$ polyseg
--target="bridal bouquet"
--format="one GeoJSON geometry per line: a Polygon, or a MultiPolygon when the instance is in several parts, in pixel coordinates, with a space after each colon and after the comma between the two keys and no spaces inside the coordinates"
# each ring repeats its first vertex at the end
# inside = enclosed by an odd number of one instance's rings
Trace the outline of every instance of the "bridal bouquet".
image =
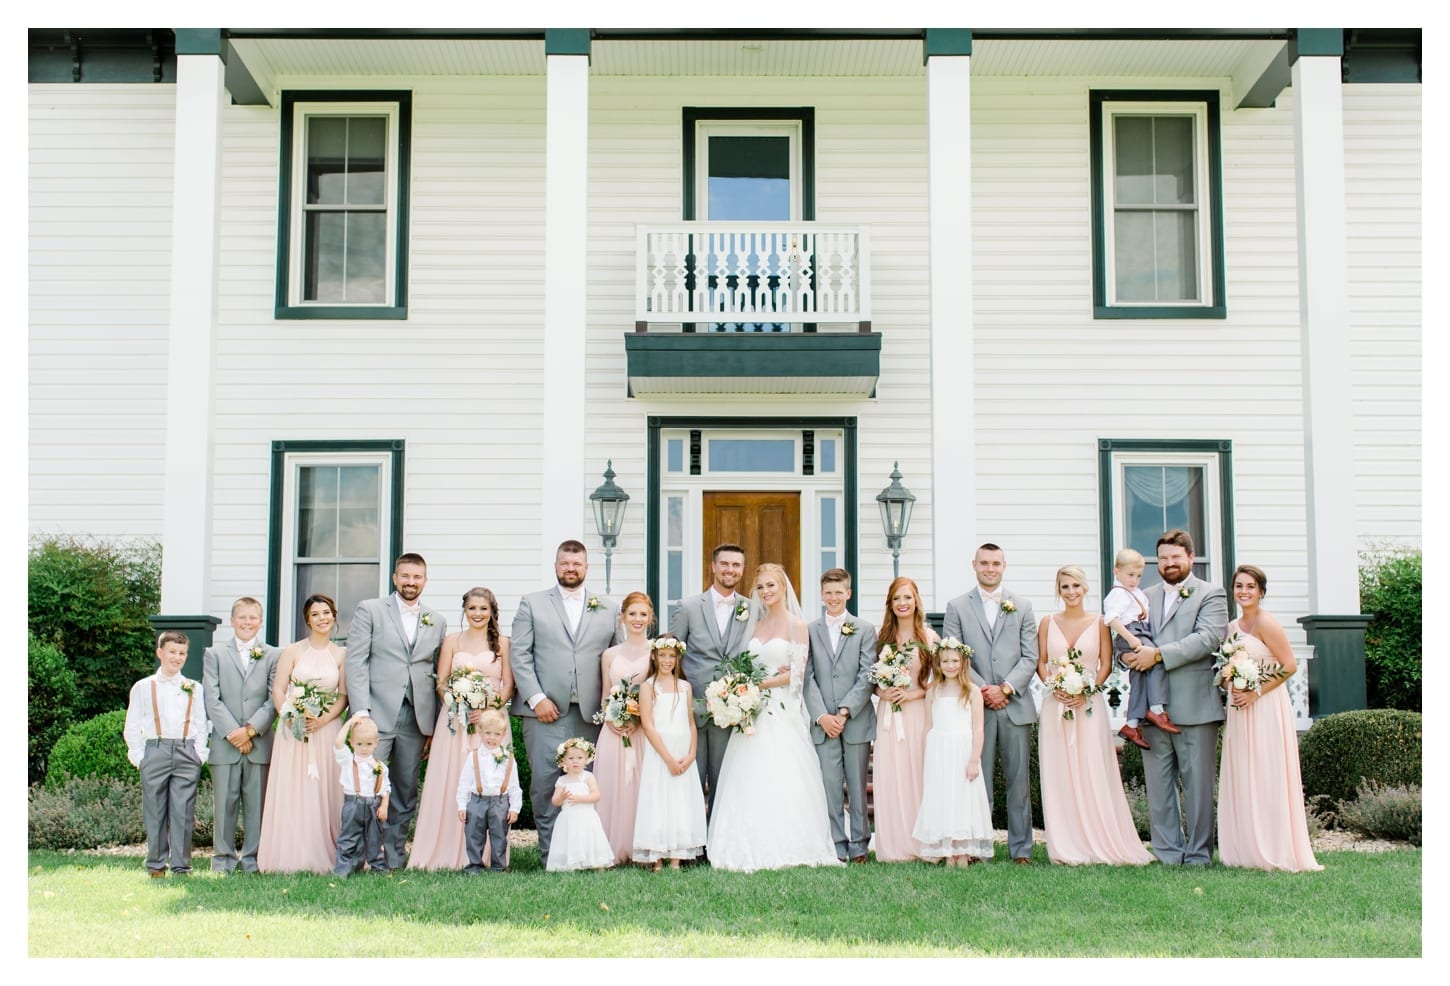
{"type": "Polygon", "coordinates": [[[492,680],[480,670],[475,669],[471,664],[466,663],[452,669],[445,684],[444,701],[449,710],[448,726],[451,733],[457,733],[456,722],[461,721],[467,722],[466,732],[472,735],[476,730],[475,724],[467,721],[470,711],[492,708],[501,708],[503,704],[502,696],[497,692],[492,680]]]}
{"type": "Polygon", "coordinates": [[[722,728],[731,728],[746,735],[752,735],[755,730],[754,725],[764,706],[764,696],[760,684],[766,677],[764,670],[755,664],[755,655],[748,651],[744,651],[735,657],[721,662],[715,678],[706,687],[701,701],[705,712],[716,725],[722,728]]]}
{"type": "MultiPolygon", "coordinates": [[[[1059,691],[1072,696],[1090,697],[1099,689],[1092,676],[1086,672],[1081,662],[1082,654],[1078,648],[1069,648],[1064,659],[1049,666],[1049,675],[1044,684],[1050,691],[1059,691]]],[[[1075,719],[1074,711],[1068,708],[1064,708],[1061,717],[1064,721],[1075,719]]],[[[1085,715],[1091,717],[1093,710],[1091,703],[1085,707],[1085,715]]]]}
{"type": "MultiPolygon", "coordinates": [[[[910,665],[916,646],[914,642],[895,647],[888,645],[882,646],[878,652],[878,659],[868,671],[868,682],[884,689],[896,687],[909,687],[911,683],[910,665]]],[[[891,709],[899,713],[901,709],[899,702],[891,702],[891,709]]]]}
{"type": "Polygon", "coordinates": [[[1214,666],[1215,676],[1222,688],[1230,687],[1236,690],[1260,692],[1261,684],[1283,676],[1283,665],[1272,661],[1261,664],[1249,655],[1247,642],[1239,633],[1235,633],[1226,640],[1220,648],[1214,666]]]}
{"type": "MultiPolygon", "coordinates": [[[[596,724],[607,724],[623,730],[639,722],[639,696],[640,686],[632,683],[626,678],[621,678],[617,684],[613,686],[605,698],[601,710],[593,714],[592,721],[596,724]]],[[[628,734],[621,736],[621,745],[626,749],[632,746],[630,738],[628,734]]]]}
{"type": "Polygon", "coordinates": [[[306,730],[306,717],[317,718],[326,712],[339,698],[339,692],[321,688],[313,680],[302,681],[292,678],[289,698],[279,717],[279,724],[289,729],[294,738],[307,743],[310,738],[306,730]]]}

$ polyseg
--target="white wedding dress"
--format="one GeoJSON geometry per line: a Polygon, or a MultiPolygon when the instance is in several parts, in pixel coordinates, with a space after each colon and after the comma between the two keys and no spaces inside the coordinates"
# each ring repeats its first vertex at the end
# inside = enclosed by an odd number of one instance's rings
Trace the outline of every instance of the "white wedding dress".
{"type": "Polygon", "coordinates": [[[736,732],[730,737],[708,826],[707,855],[712,868],[746,872],[802,865],[841,865],[835,854],[819,763],[807,729],[800,688],[808,646],[773,637],[764,643],[752,638],[748,647],[769,677],[788,660],[792,666],[791,686],[767,689],[765,709],[757,718],[753,735],[736,732]]]}

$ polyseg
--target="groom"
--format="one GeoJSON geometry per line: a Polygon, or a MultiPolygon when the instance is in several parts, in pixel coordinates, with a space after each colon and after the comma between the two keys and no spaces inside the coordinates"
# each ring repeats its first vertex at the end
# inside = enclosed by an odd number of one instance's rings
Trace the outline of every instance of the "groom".
{"type": "Polygon", "coordinates": [[[573,736],[595,742],[601,727],[590,720],[602,703],[601,655],[618,637],[618,605],[605,597],[593,595],[584,584],[588,568],[586,547],[578,540],[566,540],[557,547],[555,563],[556,586],[522,596],[513,621],[510,661],[516,688],[511,714],[520,716],[524,743],[531,771],[530,797],[537,830],[542,864],[547,865],[554,823],[560,810],[551,801],[555,785],[563,770],[554,762],[558,745],[573,736]]]}
{"type": "MultiPolygon", "coordinates": [[[[712,584],[706,591],[682,600],[671,616],[669,632],[686,646],[683,672],[695,696],[703,698],[706,685],[713,679],[721,661],[738,655],[746,646],[745,632],[750,613],[748,600],[735,591],[744,575],[745,550],[737,544],[726,543],[717,546],[712,553],[712,584]]],[[[711,808],[731,731],[710,722],[703,711],[697,711],[697,762],[707,801],[707,812],[711,808]]]]}
{"type": "Polygon", "coordinates": [[[811,722],[810,733],[820,765],[836,856],[843,862],[866,863],[870,831],[866,814],[866,784],[871,744],[876,732],[876,716],[870,700],[872,687],[867,677],[876,657],[876,630],[870,623],[851,616],[845,609],[851,595],[851,577],[844,569],[837,568],[826,571],[821,578],[821,596],[827,615],[808,624],[809,655],[804,684],[804,700],[811,722]],[[843,786],[850,811],[849,839],[844,820],[843,786]]]}
{"type": "Polygon", "coordinates": [[[1145,646],[1137,653],[1124,654],[1124,663],[1143,672],[1159,663],[1165,665],[1176,735],[1155,727],[1142,730],[1150,745],[1143,755],[1153,851],[1162,864],[1207,865],[1211,859],[1217,736],[1226,711],[1213,679],[1214,656],[1224,637],[1228,620],[1225,589],[1193,576],[1194,546],[1190,534],[1176,528],[1161,535],[1157,543],[1158,568],[1163,582],[1146,590],[1156,646],[1145,646]],[[1179,810],[1178,783],[1183,787],[1183,813],[1179,810]]]}
{"type": "Polygon", "coordinates": [[[439,704],[433,677],[441,644],[446,632],[446,620],[418,601],[427,581],[426,561],[418,554],[406,553],[397,557],[392,577],[395,592],[384,598],[361,601],[354,614],[348,633],[345,667],[348,696],[353,716],[370,716],[380,731],[374,758],[388,764],[391,792],[389,812],[383,835],[386,864],[390,871],[404,866],[406,835],[418,805],[419,768],[436,722],[439,704]]]}
{"type": "Polygon", "coordinates": [[[981,766],[989,801],[993,798],[993,774],[996,754],[1000,756],[1004,773],[1010,854],[1014,863],[1027,865],[1031,861],[1032,839],[1029,765],[1032,726],[1036,719],[1036,708],[1028,688],[1038,660],[1037,627],[1030,602],[1000,588],[1005,568],[1005,554],[997,544],[985,543],[978,548],[972,563],[978,586],[947,604],[944,621],[944,636],[958,638],[971,648],[970,671],[972,680],[983,692],[984,715],[981,766]]]}

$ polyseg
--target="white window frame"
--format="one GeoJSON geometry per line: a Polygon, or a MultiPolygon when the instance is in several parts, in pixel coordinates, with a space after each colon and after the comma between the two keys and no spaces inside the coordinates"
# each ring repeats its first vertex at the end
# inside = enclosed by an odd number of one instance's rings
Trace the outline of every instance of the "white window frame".
{"type": "Polygon", "coordinates": [[[299,308],[321,307],[368,308],[396,306],[397,264],[398,185],[399,181],[400,103],[393,101],[322,102],[302,101],[294,103],[290,200],[290,209],[288,292],[290,306],[299,308]],[[386,216],[384,243],[385,249],[384,297],[382,301],[303,300],[303,286],[305,218],[309,211],[384,211],[386,216]],[[344,210],[331,207],[311,207],[306,203],[307,123],[316,117],[381,117],[387,121],[385,191],[382,208],[359,208],[344,210]]]}
{"type": "MultiPolygon", "coordinates": [[[[302,469],[310,467],[375,466],[379,467],[379,497],[377,562],[379,571],[377,596],[390,592],[391,561],[389,554],[394,504],[392,500],[393,478],[393,452],[380,451],[321,451],[287,452],[284,457],[279,554],[281,579],[278,607],[278,627],[281,643],[289,642],[297,621],[296,605],[297,569],[298,564],[317,564],[297,557],[296,546],[299,477],[302,469]]],[[[367,563],[369,559],[358,558],[354,560],[330,559],[332,563],[367,563]]],[[[339,621],[351,615],[339,612],[339,621]]]]}
{"type": "Polygon", "coordinates": [[[696,125],[696,174],[694,178],[696,190],[697,216],[702,221],[709,221],[709,140],[710,136],[742,137],[759,136],[788,138],[789,154],[789,188],[790,222],[800,222],[802,206],[802,125],[800,121],[738,120],[699,120],[696,125]]]}
{"type": "MultiPolygon", "coordinates": [[[[1130,467],[1172,467],[1185,466],[1203,469],[1203,486],[1205,494],[1204,530],[1201,537],[1195,537],[1194,561],[1205,566],[1203,578],[1210,583],[1221,582],[1223,560],[1217,547],[1223,543],[1224,521],[1224,506],[1222,502],[1219,453],[1207,451],[1115,451],[1112,455],[1112,537],[1109,545],[1105,546],[1105,553],[1110,558],[1126,544],[1128,502],[1125,493],[1125,468],[1130,467]]],[[[1156,571],[1156,554],[1144,551],[1147,567],[1156,571]]]]}
{"type": "Polygon", "coordinates": [[[1212,242],[1213,223],[1209,160],[1208,107],[1203,101],[1131,101],[1105,100],[1101,107],[1103,188],[1101,207],[1103,215],[1106,305],[1117,308],[1207,308],[1214,305],[1212,242]],[[1163,117],[1188,116],[1193,119],[1195,200],[1194,207],[1135,206],[1135,211],[1193,211],[1196,219],[1196,264],[1198,297],[1184,300],[1120,300],[1116,295],[1115,221],[1118,208],[1115,197],[1115,119],[1124,116],[1163,117]]]}

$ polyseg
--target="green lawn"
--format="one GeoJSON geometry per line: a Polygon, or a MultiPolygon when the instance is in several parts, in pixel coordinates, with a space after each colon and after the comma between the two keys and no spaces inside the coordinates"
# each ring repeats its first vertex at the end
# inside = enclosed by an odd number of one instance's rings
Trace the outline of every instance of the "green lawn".
{"type": "Polygon", "coordinates": [[[792,956],[1421,956],[1421,853],[1410,849],[1385,853],[1325,852],[1323,873],[1271,874],[1213,867],[1208,870],[1050,866],[1040,845],[1032,868],[1006,865],[999,845],[997,861],[957,871],[904,863],[738,874],[698,868],[654,874],[633,868],[599,873],[545,874],[535,849],[516,849],[512,874],[475,876],[405,872],[387,877],[249,876],[148,879],[139,858],[37,852],[29,854],[29,954],[34,957],[269,956],[792,956]]]}

